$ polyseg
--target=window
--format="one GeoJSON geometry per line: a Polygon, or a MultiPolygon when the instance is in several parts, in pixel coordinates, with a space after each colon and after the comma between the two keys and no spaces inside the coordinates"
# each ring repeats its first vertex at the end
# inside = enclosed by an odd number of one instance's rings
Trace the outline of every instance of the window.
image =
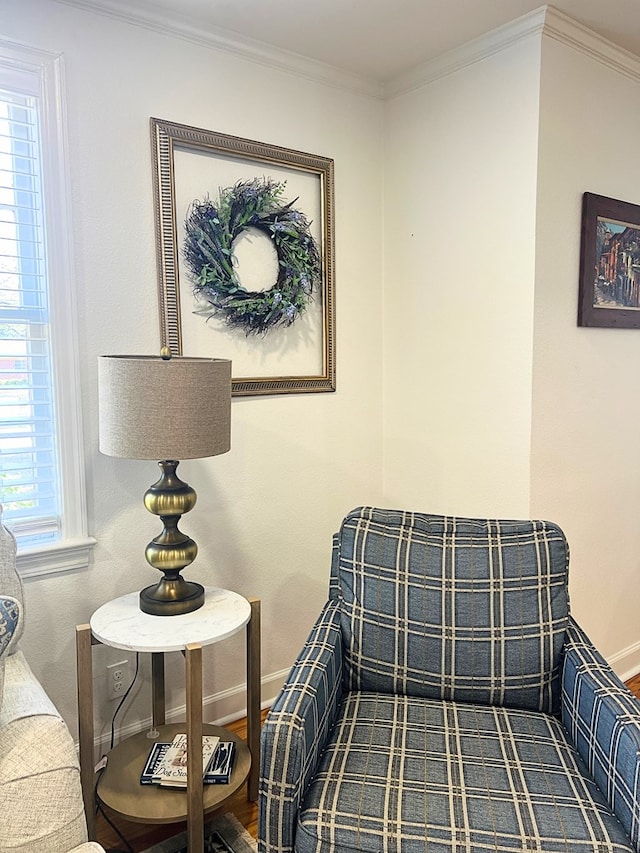
{"type": "Polygon", "coordinates": [[[44,233],[39,118],[37,97],[0,88],[0,487],[5,519],[21,542],[27,546],[56,541],[60,525],[59,467],[56,450],[57,440],[54,414],[44,233]]]}
{"type": "Polygon", "coordinates": [[[66,157],[61,90],[62,58],[0,40],[0,501],[3,506],[3,519],[18,539],[18,561],[22,574],[37,574],[87,566],[92,541],[87,535],[77,376],[77,361],[70,251],[71,224],[68,206],[66,157]]]}

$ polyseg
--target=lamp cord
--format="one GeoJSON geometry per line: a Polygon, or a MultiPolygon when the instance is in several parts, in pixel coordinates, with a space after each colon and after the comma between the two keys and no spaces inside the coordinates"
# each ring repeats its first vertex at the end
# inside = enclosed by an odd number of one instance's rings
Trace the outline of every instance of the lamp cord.
{"type": "MultiPolygon", "coordinates": [[[[99,770],[96,777],[94,789],[94,806],[96,814],[101,814],[107,823],[113,830],[125,846],[127,853],[134,853],[133,848],[120,830],[107,814],[104,809],[97,793],[98,785],[106,766],[108,759],[108,755],[102,755],[102,765],[99,770]]],[[[115,723],[117,715],[126,701],[138,677],[139,671],[139,653],[136,651],[136,662],[134,675],[130,684],[115,710],[112,717],[110,739],[110,750],[114,749],[115,741],[115,723]]],[[[106,853],[123,853],[123,851],[114,848],[110,848],[106,853]]]]}

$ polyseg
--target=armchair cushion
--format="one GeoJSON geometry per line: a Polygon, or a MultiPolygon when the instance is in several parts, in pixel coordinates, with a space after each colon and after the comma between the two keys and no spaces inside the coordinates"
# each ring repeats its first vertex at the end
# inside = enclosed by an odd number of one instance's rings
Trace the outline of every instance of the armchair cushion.
{"type": "Polygon", "coordinates": [[[403,853],[451,853],[455,851],[544,851],[550,853],[589,851],[628,853],[633,850],[625,833],[591,779],[557,718],[534,712],[377,693],[353,692],[346,696],[299,815],[295,844],[295,853],[375,853],[401,849],[403,853]]]}
{"type": "Polygon", "coordinates": [[[568,611],[567,581],[568,549],[564,534],[556,525],[542,521],[504,521],[464,519],[366,507],[353,510],[342,523],[334,565],[342,605],[342,631],[345,644],[345,676],[348,689],[367,690],[559,712],[560,703],[560,671],[568,611]]]}

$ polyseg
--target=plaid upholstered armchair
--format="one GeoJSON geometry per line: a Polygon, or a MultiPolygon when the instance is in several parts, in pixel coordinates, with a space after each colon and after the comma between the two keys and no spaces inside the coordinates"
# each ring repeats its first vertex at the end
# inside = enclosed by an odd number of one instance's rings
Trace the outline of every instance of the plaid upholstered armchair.
{"type": "Polygon", "coordinates": [[[259,832],[260,853],[345,853],[363,851],[394,853],[440,853],[488,851],[574,851],[598,853],[639,850],[640,706],[569,616],[567,588],[568,550],[563,532],[551,523],[463,519],[360,507],[347,516],[334,540],[330,596],[264,725],[262,739],[259,832]]]}

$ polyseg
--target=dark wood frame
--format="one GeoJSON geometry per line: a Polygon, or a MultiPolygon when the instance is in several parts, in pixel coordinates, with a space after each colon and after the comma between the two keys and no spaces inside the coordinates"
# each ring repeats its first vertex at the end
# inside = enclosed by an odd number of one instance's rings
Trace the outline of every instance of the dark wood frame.
{"type": "Polygon", "coordinates": [[[180,313],[180,288],[178,266],[178,245],[175,203],[174,146],[193,152],[255,163],[257,172],[262,174],[269,164],[287,167],[317,178],[320,185],[320,209],[317,213],[323,227],[320,250],[322,263],[322,320],[321,339],[322,370],[314,375],[232,377],[232,392],[234,396],[336,391],[334,274],[334,163],[332,159],[167,121],[150,118],[159,305],[160,309],[161,343],[177,355],[182,355],[182,323],[180,313]]]}
{"type": "Polygon", "coordinates": [[[594,305],[594,299],[597,263],[600,259],[597,255],[597,228],[599,219],[626,224],[640,232],[640,205],[585,192],[583,197],[578,310],[578,325],[589,327],[628,328],[640,328],[640,308],[607,308],[594,305]]]}

